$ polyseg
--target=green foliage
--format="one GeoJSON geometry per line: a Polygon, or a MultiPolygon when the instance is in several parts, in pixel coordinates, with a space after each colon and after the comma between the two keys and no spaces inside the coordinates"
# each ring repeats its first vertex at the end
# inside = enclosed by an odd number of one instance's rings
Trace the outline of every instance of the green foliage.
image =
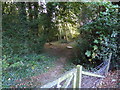
{"type": "MultiPolygon", "coordinates": [[[[2,58],[3,58],[2,62],[3,72],[3,79],[2,79],[4,88],[5,87],[9,87],[12,85],[16,85],[14,81],[22,78],[31,76],[35,74],[37,72],[42,72],[47,70],[46,66],[47,67],[52,65],[52,62],[54,58],[51,58],[45,55],[41,54],[42,50],[44,47],[45,42],[47,41],[62,40],[59,42],[64,43],[65,43],[70,40],[68,39],[76,38],[78,37],[75,56],[74,62],[77,64],[81,64],[86,65],[93,66],[97,65],[108,56],[110,52],[112,52],[115,60],[112,60],[112,64],[116,66],[117,61],[118,63],[119,47],[119,39],[115,39],[120,37],[119,36],[119,32],[120,33],[119,29],[120,25],[118,22],[120,20],[119,15],[118,6],[114,5],[113,5],[109,2],[95,3],[97,2],[85,3],[71,3],[65,2],[61,3],[57,2],[53,2],[45,4],[40,2],[40,6],[37,2],[28,2],[30,3],[25,2],[17,3],[18,2],[10,3],[5,3],[7,2],[3,3],[2,15],[3,41],[3,54],[2,58]],[[79,31],[78,33],[78,26],[80,26],[79,31]]],[[[73,66],[73,65],[70,64],[70,66],[73,66]]]]}
{"type": "Polygon", "coordinates": [[[28,54],[30,55],[21,56],[15,55],[11,57],[12,56],[3,56],[2,64],[3,74],[2,72],[3,76],[2,78],[3,86],[4,88],[13,86],[17,84],[16,80],[17,80],[33,76],[33,75],[37,75],[41,73],[45,72],[49,69],[46,67],[51,67],[55,64],[53,63],[56,58],[55,57],[51,57],[45,54],[28,54]]]}
{"type": "Polygon", "coordinates": [[[87,50],[85,54],[86,55],[88,56],[86,57],[90,57],[91,55],[91,51],[89,51],[87,50]]]}
{"type": "Polygon", "coordinates": [[[111,4],[111,3],[104,2],[106,3],[99,3],[99,7],[100,6],[104,7],[105,10],[104,11],[100,11],[100,13],[98,17],[93,21],[84,25],[80,28],[80,34],[81,32],[80,36],[81,36],[79,41],[78,39],[78,45],[80,46],[79,50],[81,51],[84,48],[83,53],[84,54],[79,54],[81,58],[79,58],[81,62],[83,59],[84,61],[88,60],[90,64],[91,62],[94,67],[95,65],[94,63],[100,60],[105,60],[106,56],[109,55],[110,52],[113,52],[115,55],[115,53],[117,49],[115,49],[116,47],[116,43],[114,42],[116,42],[114,38],[111,36],[115,36],[115,32],[117,34],[119,31],[119,26],[118,22],[120,18],[118,17],[119,13],[117,9],[115,8],[119,7],[111,4]],[[86,43],[86,47],[87,47],[89,48],[85,48],[84,49],[85,45],[84,45],[87,41],[88,45],[86,43]],[[85,40],[85,42],[83,43],[80,42],[83,40],[85,40]],[[114,47],[114,51],[113,49],[114,47]]]}
{"type": "Polygon", "coordinates": [[[41,53],[42,50],[46,41],[46,37],[45,36],[37,37],[31,36],[28,42],[29,51],[32,53],[41,53]]]}
{"type": "Polygon", "coordinates": [[[75,52],[73,54],[75,55],[72,55],[76,57],[73,58],[73,62],[76,64],[79,64],[88,63],[86,56],[85,57],[86,50],[88,50],[90,46],[88,40],[87,42],[87,38],[79,38],[76,43],[75,48],[75,52]]]}
{"type": "Polygon", "coordinates": [[[61,39],[63,40],[58,41],[61,43],[67,43],[67,40],[61,39]]]}
{"type": "MultiPolygon", "coordinates": [[[[3,18],[2,16],[3,22],[3,40],[3,55],[10,55],[17,54],[21,55],[25,54],[29,54],[29,52],[34,53],[41,53],[42,50],[45,42],[46,42],[46,35],[39,33],[38,30],[39,19],[37,11],[31,12],[30,13],[31,9],[29,7],[27,12],[26,9],[28,3],[3,3],[3,18]],[[29,14],[28,16],[26,15],[29,14]],[[34,17],[36,18],[33,18],[34,17]]],[[[34,9],[37,8],[36,6],[34,9]]],[[[32,5],[32,3],[30,4],[31,5],[32,5]]],[[[34,4],[35,6],[35,3],[33,3],[34,4]]],[[[43,27],[43,24],[42,25],[43,27]]]]}

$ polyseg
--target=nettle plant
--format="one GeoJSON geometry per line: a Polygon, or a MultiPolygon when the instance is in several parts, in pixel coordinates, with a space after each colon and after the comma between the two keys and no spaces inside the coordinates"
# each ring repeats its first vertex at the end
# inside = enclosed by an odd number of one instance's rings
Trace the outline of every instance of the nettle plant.
{"type": "Polygon", "coordinates": [[[88,61],[93,63],[97,62],[97,60],[105,60],[106,56],[108,56],[110,52],[114,53],[114,55],[117,51],[117,45],[115,37],[116,37],[116,36],[119,32],[119,28],[120,26],[118,22],[120,20],[118,16],[120,13],[118,11],[118,6],[114,5],[113,5],[109,2],[105,2],[103,3],[99,3],[99,7],[100,6],[104,7],[104,13],[102,10],[96,20],[92,22],[87,24],[80,28],[80,29],[84,35],[85,34],[86,34],[85,37],[89,38],[87,39],[89,43],[89,50],[88,48],[85,52],[85,56],[87,57],[88,61]]]}

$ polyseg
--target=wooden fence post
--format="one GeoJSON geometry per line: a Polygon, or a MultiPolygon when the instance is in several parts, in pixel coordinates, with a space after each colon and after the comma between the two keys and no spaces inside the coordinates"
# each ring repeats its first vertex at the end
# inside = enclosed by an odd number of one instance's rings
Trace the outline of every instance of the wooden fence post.
{"type": "Polygon", "coordinates": [[[73,90],[75,90],[76,86],[76,81],[77,77],[76,79],[76,73],[73,73],[73,77],[74,75],[73,80],[73,90]]]}
{"type": "Polygon", "coordinates": [[[110,53],[108,60],[108,65],[106,69],[106,76],[107,74],[109,69],[111,57],[112,57],[112,53],[110,53]]]}
{"type": "Polygon", "coordinates": [[[76,84],[76,88],[81,88],[81,84],[82,76],[82,66],[78,65],[77,66],[77,71],[76,84]]]}
{"type": "Polygon", "coordinates": [[[61,87],[60,83],[60,79],[58,79],[57,86],[58,90],[61,90],[59,88],[61,87]]]}
{"type": "Polygon", "coordinates": [[[74,69],[73,69],[65,74],[63,76],[52,82],[50,82],[47,84],[40,87],[43,88],[52,88],[52,87],[57,85],[58,90],[62,90],[60,89],[64,88],[62,89],[66,88],[64,89],[68,88],[69,84],[70,85],[72,79],[73,81],[73,87],[72,85],[73,89],[74,90],[80,90],[81,86],[82,76],[82,74],[90,76],[99,77],[103,78],[105,76],[103,76],[89,72],[82,71],[82,66],[80,65],[76,65],[78,66],[74,69]],[[63,86],[60,85],[62,81],[63,81],[66,80],[63,86]]]}

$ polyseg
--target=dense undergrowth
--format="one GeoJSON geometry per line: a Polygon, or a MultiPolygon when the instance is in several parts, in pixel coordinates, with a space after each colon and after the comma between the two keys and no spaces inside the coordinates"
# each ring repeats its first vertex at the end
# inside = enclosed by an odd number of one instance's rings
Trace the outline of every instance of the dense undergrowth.
{"type": "Polygon", "coordinates": [[[2,72],[3,76],[2,78],[3,86],[4,87],[10,87],[15,85],[17,83],[14,81],[19,80],[20,80],[24,78],[28,78],[28,77],[37,75],[45,72],[49,70],[49,67],[53,67],[54,65],[54,63],[53,63],[56,58],[45,54],[31,54],[23,56],[15,55],[11,57],[3,56],[3,59],[4,61],[2,65],[3,73],[2,72]]]}
{"type": "MultiPolygon", "coordinates": [[[[99,3],[98,2],[99,6],[103,6],[105,8],[101,8],[104,10],[102,12],[101,10],[98,16],[94,21],[90,22],[89,22],[85,24],[81,27],[79,28],[80,34],[80,35],[77,41],[77,45],[76,60],[75,58],[74,63],[86,65],[89,67],[94,67],[98,65],[102,62],[108,59],[109,54],[112,53],[112,59],[111,61],[112,67],[119,67],[117,61],[118,63],[119,57],[119,43],[120,41],[118,40],[120,32],[120,24],[118,23],[120,19],[119,15],[120,15],[119,11],[116,8],[119,6],[113,5],[110,3],[99,3]]],[[[96,6],[96,3],[95,4],[96,6]]]]}
{"type": "Polygon", "coordinates": [[[55,58],[42,53],[43,47],[44,49],[44,44],[48,41],[54,41],[58,40],[58,43],[68,43],[68,39],[75,37],[75,41],[78,43],[77,44],[73,46],[77,48],[73,54],[74,58],[72,58],[71,62],[67,64],[66,65],[64,69],[69,70],[74,67],[74,64],[80,64],[84,66],[89,68],[94,67],[98,65],[105,60],[107,59],[104,58],[108,57],[109,53],[113,53],[112,55],[111,66],[116,67],[120,67],[118,64],[119,60],[120,50],[120,44],[119,46],[120,41],[119,36],[120,38],[120,23],[119,25],[120,17],[119,18],[120,13],[118,8],[119,7],[109,2],[97,3],[91,2],[93,3],[60,3],[56,2],[58,3],[47,3],[46,6],[46,10],[48,11],[44,12],[44,8],[45,4],[41,2],[41,6],[38,5],[38,3],[3,3],[2,18],[3,35],[2,54],[2,62],[3,78],[2,76],[3,87],[9,87],[16,84],[15,83],[14,81],[20,79],[42,73],[48,70],[49,69],[46,67],[51,67],[53,62],[54,62],[55,58]],[[80,24],[79,20],[80,21],[84,24],[78,28],[76,27],[80,24]],[[80,34],[78,36],[78,30],[80,34]]]}

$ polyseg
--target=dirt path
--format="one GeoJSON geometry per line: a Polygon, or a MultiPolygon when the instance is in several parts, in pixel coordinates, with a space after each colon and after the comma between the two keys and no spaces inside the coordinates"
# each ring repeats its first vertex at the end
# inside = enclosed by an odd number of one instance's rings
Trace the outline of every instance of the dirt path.
{"type": "Polygon", "coordinates": [[[49,54],[54,56],[66,58],[70,58],[70,57],[72,53],[73,49],[71,49],[65,48],[70,45],[65,43],[61,44],[51,43],[53,45],[49,45],[49,43],[47,43],[46,42],[44,51],[49,54]]]}
{"type": "Polygon", "coordinates": [[[44,52],[49,54],[50,55],[58,57],[59,58],[55,61],[55,65],[54,67],[49,69],[48,72],[40,74],[41,75],[34,76],[27,79],[25,77],[25,79],[21,81],[23,82],[19,84],[15,87],[18,87],[22,85],[28,86],[29,87],[33,87],[31,88],[35,87],[39,88],[41,86],[49,82],[54,80],[62,74],[63,74],[64,69],[64,65],[67,63],[67,59],[71,57],[72,51],[72,49],[68,49],[65,47],[69,44],[61,44],[57,45],[54,43],[53,42],[51,46],[48,42],[47,44],[46,42],[44,52]]]}
{"type": "MultiPolygon", "coordinates": [[[[44,52],[49,54],[53,56],[57,56],[58,58],[55,62],[54,64],[56,65],[54,67],[49,69],[48,72],[40,74],[41,75],[34,76],[24,80],[22,80],[22,84],[21,82],[18,86],[15,87],[18,87],[22,85],[28,86],[30,89],[30,87],[33,88],[41,88],[39,87],[49,82],[54,80],[62,75],[64,70],[64,66],[67,62],[68,59],[72,56],[73,50],[74,49],[68,49],[65,47],[69,45],[67,44],[62,44],[56,45],[55,43],[51,43],[53,44],[51,45],[47,43],[46,45],[45,43],[45,48],[44,52]]],[[[83,76],[82,79],[82,88],[115,88],[119,86],[117,86],[118,82],[118,72],[120,73],[119,71],[114,71],[116,72],[109,72],[107,76],[101,81],[101,78],[92,77],[88,76],[83,76]]]]}
{"type": "Polygon", "coordinates": [[[38,77],[38,82],[40,80],[41,81],[41,85],[45,85],[44,84],[54,80],[62,74],[63,74],[64,69],[64,65],[67,63],[68,57],[69,59],[72,53],[72,49],[68,49],[65,47],[69,44],[61,44],[57,45],[54,43],[51,44],[53,45],[49,45],[48,43],[46,44],[45,45],[45,51],[44,49],[45,53],[51,54],[50,55],[58,57],[58,58],[55,63],[55,66],[48,71],[49,72],[44,73],[39,76],[38,77]]]}

